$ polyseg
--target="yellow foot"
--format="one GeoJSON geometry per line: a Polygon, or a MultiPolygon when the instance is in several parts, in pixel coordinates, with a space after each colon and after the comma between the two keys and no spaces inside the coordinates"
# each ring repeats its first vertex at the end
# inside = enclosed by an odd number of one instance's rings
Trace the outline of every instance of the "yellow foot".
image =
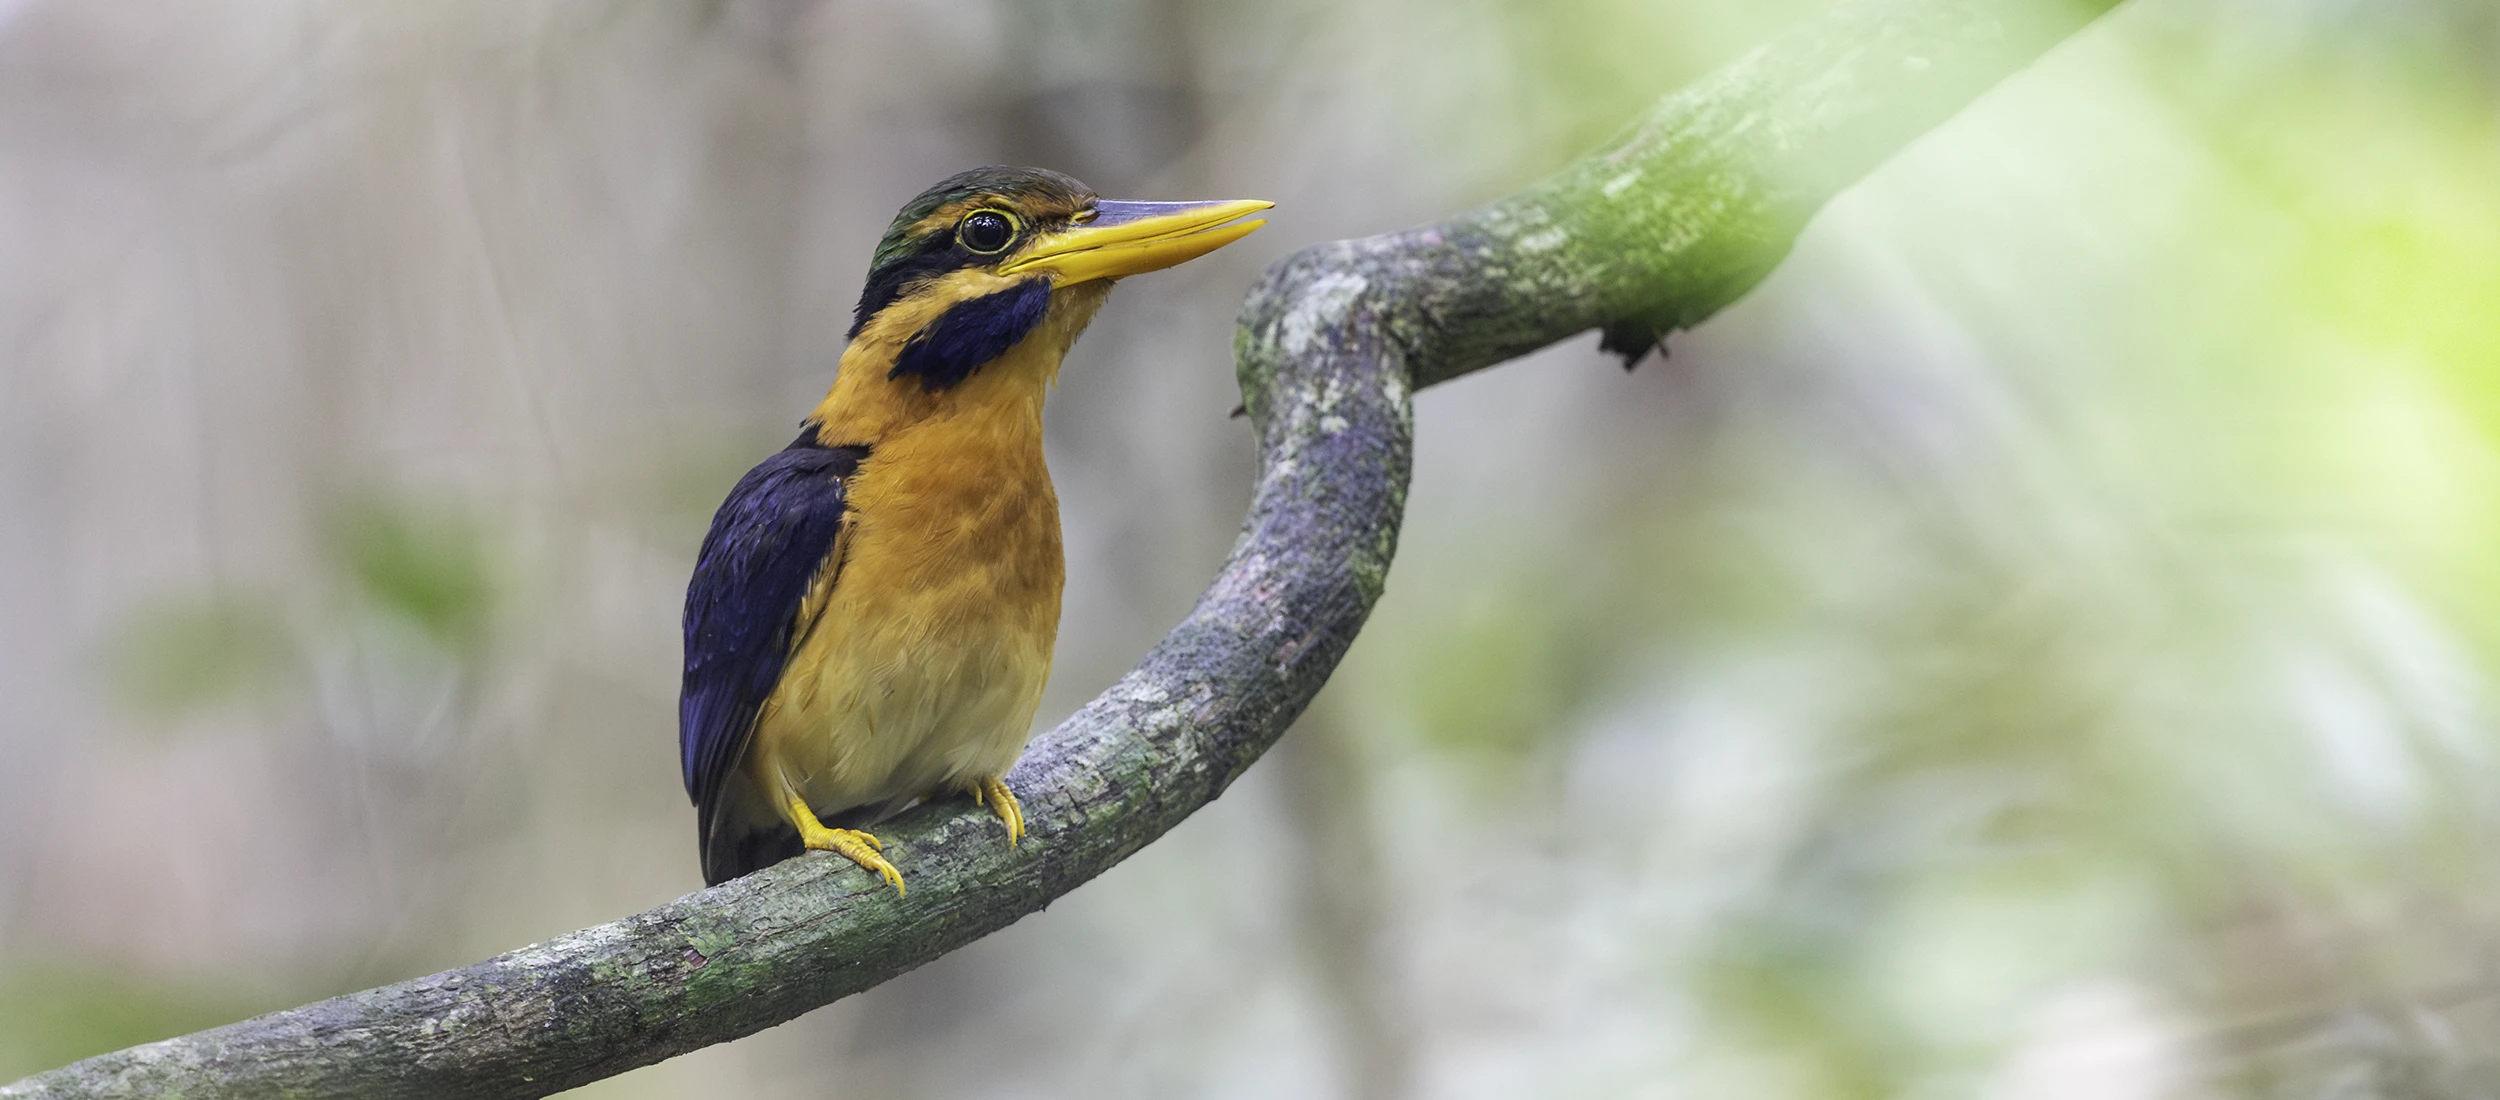
{"type": "Polygon", "coordinates": [[[968,792],[977,805],[988,806],[1006,825],[1011,848],[1016,846],[1025,830],[1024,819],[1019,803],[1012,792],[1001,779],[993,777],[980,780],[970,786],[968,792]]]}
{"type": "Polygon", "coordinates": [[[802,799],[791,798],[790,814],[806,849],[836,853],[875,873],[896,890],[898,897],[905,896],[905,884],[897,869],[880,854],[882,845],[876,837],[861,830],[828,828],[821,823],[802,799]]]}

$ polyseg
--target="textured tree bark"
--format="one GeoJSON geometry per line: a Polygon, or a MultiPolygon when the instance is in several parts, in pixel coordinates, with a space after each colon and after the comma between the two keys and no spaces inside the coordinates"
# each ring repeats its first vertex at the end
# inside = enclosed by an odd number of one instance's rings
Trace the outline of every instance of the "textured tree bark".
{"type": "Polygon", "coordinates": [[[1394,552],[1411,462],[1411,393],[1591,329],[1630,359],[1745,293],[1779,260],[1808,218],[1838,190],[2117,2],[2113,0],[1851,0],[1658,105],[1611,144],[1534,189],[1430,226],[1308,249],[1274,265],[1247,296],[1236,339],[1240,381],[1263,463],[1253,505],[1231,556],[1189,616],[1128,675],[1032,747],[1012,776],[1032,831],[1010,851],[987,815],[957,801],[923,807],[879,831],[913,886],[901,900],[843,859],[805,857],[641,913],[462,968],[89,1059],[0,1089],[0,1097],[538,1097],[760,1030],[886,980],[1013,922],[1126,858],[1218,795],[1270,746],[1328,678],[1382,590],[1394,552]]]}

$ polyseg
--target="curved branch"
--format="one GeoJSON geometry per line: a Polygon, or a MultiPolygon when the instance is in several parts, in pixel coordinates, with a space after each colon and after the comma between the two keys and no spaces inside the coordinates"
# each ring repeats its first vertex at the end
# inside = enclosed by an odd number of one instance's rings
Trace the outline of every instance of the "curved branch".
{"type": "Polygon", "coordinates": [[[901,900],[841,859],[801,858],[639,914],[461,968],[94,1058],[0,1089],[3,1097],[536,1097],[774,1026],[938,957],[1032,912],[1127,857],[1217,796],[1270,746],[1327,679],[1381,593],[1394,551],[1410,466],[1411,392],[1594,328],[1633,359],[1668,331],[1692,325],[1749,289],[1777,262],[1810,215],[1843,187],[2117,0],[1858,0],[1801,27],[1659,105],[1609,146],[1532,190],[1428,227],[1308,249],[1273,266],[1247,297],[1236,340],[1242,390],[1260,443],[1262,474],[1240,541],[1193,611],[1132,672],[1032,747],[1013,775],[1031,828],[1021,848],[1001,846],[993,823],[955,802],[921,807],[880,833],[915,887],[901,900]]]}

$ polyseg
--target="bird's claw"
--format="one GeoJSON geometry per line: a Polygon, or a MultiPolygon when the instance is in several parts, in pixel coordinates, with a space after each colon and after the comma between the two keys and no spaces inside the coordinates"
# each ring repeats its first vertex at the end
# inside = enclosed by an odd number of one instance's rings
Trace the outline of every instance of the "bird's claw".
{"type": "Polygon", "coordinates": [[[803,835],[802,842],[807,849],[830,852],[844,856],[863,868],[875,873],[896,890],[898,898],[906,894],[904,881],[895,866],[881,855],[882,844],[876,837],[863,831],[848,829],[823,829],[810,835],[803,835]]]}
{"type": "Polygon", "coordinates": [[[823,825],[803,800],[793,796],[789,804],[790,814],[805,849],[831,852],[846,857],[863,868],[875,873],[896,891],[899,898],[906,893],[903,879],[893,864],[881,855],[882,841],[862,830],[829,828],[823,825]]]}
{"type": "Polygon", "coordinates": [[[967,788],[976,805],[986,806],[1005,824],[1011,848],[1017,845],[1025,831],[1025,821],[1018,801],[1002,779],[991,777],[977,781],[967,788]]]}

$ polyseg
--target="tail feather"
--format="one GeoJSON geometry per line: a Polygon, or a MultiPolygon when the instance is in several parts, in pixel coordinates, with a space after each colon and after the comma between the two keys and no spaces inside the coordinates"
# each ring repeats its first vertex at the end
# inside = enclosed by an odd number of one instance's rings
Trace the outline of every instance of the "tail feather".
{"type": "Polygon", "coordinates": [[[712,801],[698,806],[698,836],[701,843],[701,862],[706,885],[717,885],[799,854],[803,849],[796,831],[765,803],[753,784],[742,777],[723,783],[712,801]]]}
{"type": "Polygon", "coordinates": [[[733,828],[717,830],[703,850],[703,868],[707,885],[717,885],[798,855],[804,851],[796,830],[784,823],[765,828],[733,828]]]}

